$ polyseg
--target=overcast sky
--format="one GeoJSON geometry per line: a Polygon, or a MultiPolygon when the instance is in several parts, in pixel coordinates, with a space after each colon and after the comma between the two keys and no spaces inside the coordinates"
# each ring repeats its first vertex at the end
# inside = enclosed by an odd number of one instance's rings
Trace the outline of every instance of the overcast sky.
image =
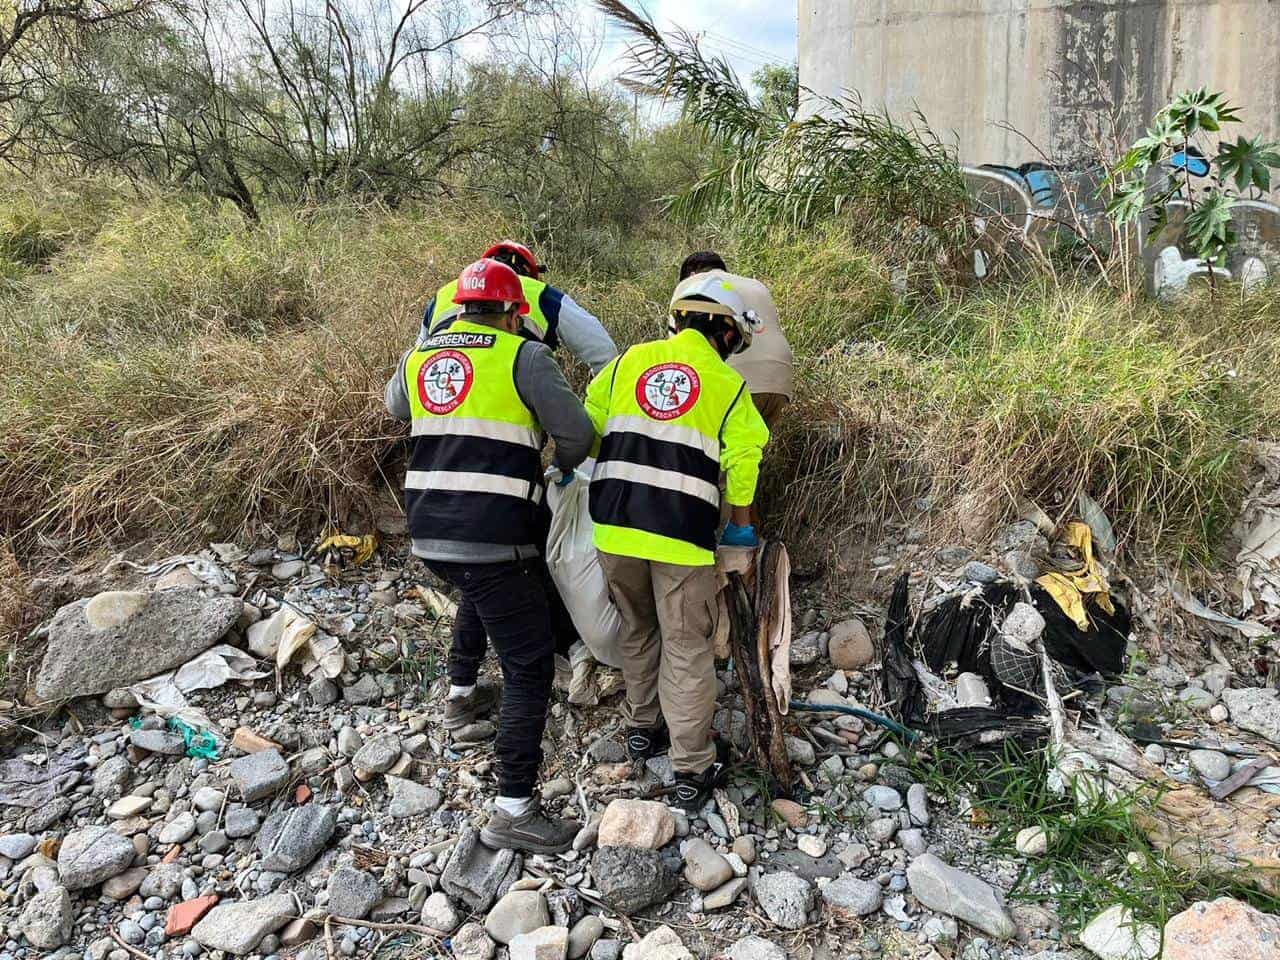
{"type": "MultiPolygon", "coordinates": [[[[632,3],[633,9],[646,9],[658,27],[665,32],[679,28],[698,35],[703,51],[726,58],[745,82],[754,70],[766,63],[789,64],[796,60],[797,5],[776,0],[652,0],[646,3],[632,3]]],[[[614,61],[625,52],[626,38],[617,27],[605,24],[601,70],[618,69],[614,61]]],[[[584,7],[597,23],[602,21],[585,2],[584,7]]]]}

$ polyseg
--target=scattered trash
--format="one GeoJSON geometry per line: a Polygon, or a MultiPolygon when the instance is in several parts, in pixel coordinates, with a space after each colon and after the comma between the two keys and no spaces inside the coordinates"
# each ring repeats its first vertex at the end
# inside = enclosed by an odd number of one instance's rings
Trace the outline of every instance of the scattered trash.
{"type": "Polygon", "coordinates": [[[297,658],[304,675],[310,676],[318,670],[331,681],[340,675],[345,663],[345,654],[338,638],[326,633],[320,632],[316,623],[291,605],[286,604],[267,620],[251,627],[250,647],[259,656],[274,658],[276,669],[282,671],[297,658]]]}
{"type": "Polygon", "coordinates": [[[152,579],[157,579],[179,568],[184,568],[196,578],[212,588],[234,588],[236,584],[235,575],[208,557],[193,555],[176,555],[154,563],[144,565],[118,557],[107,563],[103,570],[103,575],[107,576],[115,573],[121,568],[133,569],[152,579]]]}
{"type": "Polygon", "coordinates": [[[442,619],[455,619],[457,615],[457,604],[447,596],[434,588],[417,585],[406,591],[405,596],[412,598],[416,597],[434,617],[442,619]]]}
{"type": "Polygon", "coordinates": [[[1266,474],[1246,497],[1241,515],[1233,531],[1240,541],[1240,548],[1236,560],[1240,587],[1242,615],[1256,614],[1267,621],[1280,626],[1280,441],[1254,443],[1254,451],[1266,474]]]}
{"type": "Polygon", "coordinates": [[[187,726],[200,731],[215,731],[212,735],[217,737],[215,728],[204,711],[191,707],[184,694],[199,690],[218,688],[231,680],[252,681],[268,675],[257,669],[256,661],[242,650],[224,644],[209,649],[174,671],[133,684],[128,689],[138,701],[140,707],[167,719],[177,719],[187,726]]]}
{"type": "Polygon", "coordinates": [[[367,562],[377,550],[378,538],[376,534],[366,534],[362,536],[347,535],[335,532],[324,538],[315,549],[315,553],[326,573],[331,576],[350,566],[360,566],[367,562]]]}
{"type": "Polygon", "coordinates": [[[1074,521],[1067,524],[1061,537],[1052,545],[1048,562],[1055,568],[1037,579],[1036,583],[1051,595],[1082,631],[1086,631],[1091,627],[1090,607],[1097,608],[1109,616],[1114,616],[1115,610],[1110,597],[1110,586],[1101,568],[1094,557],[1091,528],[1084,522],[1074,521]]]}
{"type": "Polygon", "coordinates": [[[1245,621],[1214,611],[1193,597],[1189,597],[1180,592],[1170,584],[1169,590],[1174,599],[1183,609],[1210,624],[1210,628],[1221,634],[1228,636],[1236,634],[1252,639],[1269,636],[1273,633],[1272,629],[1256,621],[1245,621]]]}
{"type": "MultiPolygon", "coordinates": [[[[176,716],[170,716],[165,724],[168,728],[182,736],[188,757],[215,760],[220,758],[220,745],[217,736],[207,730],[194,727],[176,716]]],[[[132,717],[128,722],[131,728],[139,730],[142,726],[142,717],[132,717]]]]}

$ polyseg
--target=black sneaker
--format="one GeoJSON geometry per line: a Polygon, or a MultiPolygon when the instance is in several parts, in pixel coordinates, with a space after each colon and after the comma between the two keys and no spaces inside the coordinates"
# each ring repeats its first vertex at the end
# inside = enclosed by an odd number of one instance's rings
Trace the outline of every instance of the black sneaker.
{"type": "Polygon", "coordinates": [[[729,766],[729,753],[726,743],[716,741],[716,760],[700,774],[677,773],[674,785],[669,796],[668,803],[690,815],[696,815],[711,797],[714,790],[723,785],[727,778],[729,766]]]}
{"type": "Polygon", "coordinates": [[[670,745],[669,731],[665,725],[661,724],[651,728],[632,728],[628,730],[626,740],[627,753],[632,761],[643,761],[667,752],[670,745]]]}

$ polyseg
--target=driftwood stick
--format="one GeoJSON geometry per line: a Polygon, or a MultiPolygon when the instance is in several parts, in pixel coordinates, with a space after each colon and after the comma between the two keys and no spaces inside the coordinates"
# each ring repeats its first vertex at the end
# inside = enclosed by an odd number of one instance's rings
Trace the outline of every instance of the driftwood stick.
{"type": "Polygon", "coordinates": [[[359,927],[382,931],[413,933],[438,939],[446,939],[450,934],[421,924],[379,922],[339,917],[330,917],[329,920],[336,924],[359,927]]]}
{"type": "Polygon", "coordinates": [[[113,925],[108,927],[109,936],[114,940],[127,952],[140,960],[152,960],[152,958],[147,954],[130,945],[122,939],[113,925]]]}

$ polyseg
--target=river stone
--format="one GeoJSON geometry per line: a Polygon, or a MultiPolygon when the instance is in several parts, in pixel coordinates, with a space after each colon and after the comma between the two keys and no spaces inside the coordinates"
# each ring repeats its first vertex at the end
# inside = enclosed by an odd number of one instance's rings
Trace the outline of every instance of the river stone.
{"type": "Polygon", "coordinates": [[[865,667],[874,659],[875,653],[874,645],[864,624],[856,617],[835,624],[831,629],[829,644],[829,658],[836,668],[844,670],[859,670],[865,667]]]}
{"type": "Polygon", "coordinates": [[[775,872],[757,877],[752,883],[752,891],[761,907],[772,922],[782,929],[795,930],[805,926],[813,898],[813,887],[807,880],[788,872],[775,872]]]}
{"type": "Polygon", "coordinates": [[[1231,762],[1228,757],[1218,751],[1202,749],[1190,751],[1189,759],[1192,766],[1201,776],[1210,781],[1217,782],[1227,779],[1231,772],[1231,762]]]}
{"type": "Polygon", "coordinates": [[[787,954],[782,947],[770,941],[757,936],[747,936],[735,942],[730,948],[727,954],[727,960],[787,960],[787,954]]]}
{"type": "Polygon", "coordinates": [[[618,799],[612,801],[606,809],[599,828],[598,843],[602,846],[615,846],[655,850],[669,843],[675,834],[675,819],[669,807],[662,802],[636,799],[618,799]]]}
{"type": "Polygon", "coordinates": [[[927,908],[962,920],[998,939],[1011,939],[1016,934],[1016,925],[1005,906],[1002,895],[992,886],[979,878],[951,866],[932,854],[927,853],[913,860],[906,873],[912,894],[927,908]]]}
{"type": "Polygon", "coordinates": [[[388,807],[388,814],[394,819],[404,819],[431,813],[439,807],[442,801],[441,793],[435,789],[404,778],[387,776],[386,781],[392,799],[388,807]]]}
{"type": "Polygon", "coordinates": [[[158,837],[158,842],[163,845],[168,845],[185,843],[195,834],[197,826],[195,816],[189,810],[178,815],[162,827],[158,837]]]}
{"type": "Polygon", "coordinates": [[[303,806],[280,810],[270,815],[263,825],[257,839],[257,844],[263,855],[260,869],[282,873],[292,873],[308,865],[321,852],[336,828],[338,806],[312,803],[303,806]]]}
{"type": "Polygon", "coordinates": [[[464,925],[451,939],[452,953],[455,960],[492,960],[496,951],[495,943],[478,923],[471,922],[464,925]]]}
{"type": "Polygon", "coordinates": [[[1129,909],[1116,903],[1094,917],[1079,934],[1079,943],[1100,960],[1155,960],[1161,953],[1161,936],[1159,928],[1149,923],[1137,922],[1129,909]]]}
{"type": "Polygon", "coordinates": [[[252,803],[271,796],[284,787],[290,779],[290,769],[288,764],[276,749],[268,749],[236,758],[230,765],[230,773],[238,788],[241,797],[245,803],[252,803]]]}
{"type": "Polygon", "coordinates": [[[1257,734],[1276,744],[1280,744],[1280,690],[1252,687],[1248,688],[1223,690],[1222,699],[1229,710],[1232,722],[1243,729],[1257,734]]]}
{"type": "Polygon", "coordinates": [[[591,871],[597,888],[604,900],[623,914],[632,914],[658,902],[664,901],[675,891],[679,881],[674,872],[669,869],[658,851],[629,847],[603,846],[598,849],[592,861],[591,871]]]}
{"type": "Polygon", "coordinates": [[[223,951],[236,956],[242,956],[252,953],[266,936],[286,925],[298,912],[293,896],[285,893],[277,893],[260,899],[218,905],[202,918],[191,931],[191,938],[206,949],[223,951]]]}
{"type": "Polygon", "coordinates": [[[703,898],[703,906],[704,912],[712,912],[716,910],[723,909],[733,904],[746,886],[748,882],[746,876],[741,876],[733,879],[706,894],[703,898]]]}
{"type": "Polygon", "coordinates": [[[599,917],[589,914],[584,916],[573,926],[568,935],[567,954],[569,960],[579,960],[587,955],[603,934],[605,929],[603,922],[599,917]]]}
{"type": "Polygon", "coordinates": [[[0,837],[0,856],[16,861],[23,860],[32,853],[36,845],[36,838],[31,833],[17,833],[0,837]]]}
{"type": "Polygon", "coordinates": [[[560,926],[545,926],[534,931],[516,936],[509,944],[509,960],[565,960],[568,950],[568,930],[560,926]]]}
{"type": "Polygon", "coordinates": [[[400,738],[393,734],[383,734],[367,740],[361,745],[352,758],[353,765],[358,769],[375,774],[385,773],[393,767],[401,755],[402,747],[400,738]]]}
{"type": "Polygon", "coordinates": [[[331,874],[328,885],[329,903],[329,911],[332,916],[358,920],[366,918],[372,909],[382,899],[382,889],[380,883],[370,874],[350,866],[341,866],[331,874]]]}
{"type": "Polygon", "coordinates": [[[57,886],[36,895],[29,900],[18,921],[16,931],[21,932],[32,946],[42,950],[56,950],[66,944],[74,930],[74,915],[70,897],[65,887],[57,886]]]}
{"type": "Polygon", "coordinates": [[[492,850],[479,842],[479,831],[468,825],[463,830],[441,875],[441,886],[449,896],[466,904],[474,911],[485,911],[520,877],[523,867],[523,858],[512,850],[492,850]]]}
{"type": "Polygon", "coordinates": [[[1280,955],[1280,917],[1263,913],[1249,905],[1229,897],[1222,897],[1212,902],[1198,902],[1169,920],[1165,927],[1162,960],[1271,960],[1280,955]]]}
{"type": "Polygon", "coordinates": [[[823,900],[834,917],[838,919],[848,920],[867,916],[879,910],[882,902],[882,889],[878,883],[861,879],[849,874],[845,874],[822,888],[820,892],[823,900]]]}
{"type": "Polygon", "coordinates": [[[494,940],[502,944],[509,944],[518,936],[532,932],[550,924],[550,917],[545,896],[538,890],[510,891],[496,903],[484,921],[485,932],[494,940]]]}
{"type": "Polygon", "coordinates": [[[179,588],[144,595],[146,600],[139,608],[137,598],[113,600],[99,597],[78,600],[59,609],[49,624],[47,648],[35,684],[35,697],[45,701],[96,695],[181,666],[219,641],[236,622],[243,609],[242,601],[234,597],[205,597],[196,589],[179,588]],[[91,603],[97,624],[88,617],[91,603]]]}
{"type": "Polygon", "coordinates": [[[73,891],[95,886],[126,870],[132,864],[137,852],[128,839],[108,827],[98,825],[69,833],[61,845],[57,860],[60,879],[64,886],[73,891]]]}
{"type": "Polygon", "coordinates": [[[693,838],[684,847],[684,876],[687,882],[703,893],[709,892],[728,882],[734,875],[732,867],[723,855],[717,852],[704,838],[693,838]]]}

